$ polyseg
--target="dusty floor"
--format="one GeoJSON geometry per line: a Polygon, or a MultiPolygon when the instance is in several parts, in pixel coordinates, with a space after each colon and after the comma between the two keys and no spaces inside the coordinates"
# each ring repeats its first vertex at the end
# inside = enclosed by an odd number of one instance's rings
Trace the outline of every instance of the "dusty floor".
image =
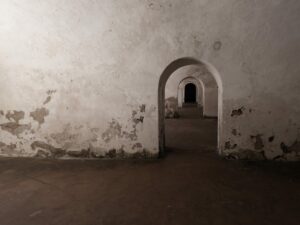
{"type": "Polygon", "coordinates": [[[68,225],[87,225],[110,224],[120,225],[124,224],[133,225],[161,224],[170,225],[176,224],[189,225],[198,224],[223,225],[257,225],[264,224],[281,225],[300,224],[300,165],[295,163],[278,163],[229,161],[219,158],[215,153],[216,137],[216,120],[210,119],[202,119],[196,116],[195,109],[188,108],[179,120],[167,120],[167,141],[169,152],[165,159],[149,161],[57,161],[30,159],[0,159],[0,225],[46,225],[51,224],[68,225]]]}

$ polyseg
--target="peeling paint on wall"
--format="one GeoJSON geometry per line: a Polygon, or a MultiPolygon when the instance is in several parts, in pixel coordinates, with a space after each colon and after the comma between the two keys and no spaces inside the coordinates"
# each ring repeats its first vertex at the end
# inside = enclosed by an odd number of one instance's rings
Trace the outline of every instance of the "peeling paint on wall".
{"type": "Polygon", "coordinates": [[[6,154],[10,155],[12,151],[14,151],[16,148],[17,147],[16,144],[6,144],[2,142],[0,142],[0,154],[6,154]]]}
{"type": "Polygon", "coordinates": [[[240,107],[242,108],[232,110],[231,117],[237,117],[242,115],[245,109],[244,107],[240,107]]]}
{"type": "Polygon", "coordinates": [[[268,139],[269,142],[273,142],[275,138],[275,136],[270,136],[268,139]]]}
{"type": "Polygon", "coordinates": [[[262,139],[262,135],[258,134],[259,135],[251,136],[251,138],[254,142],[254,148],[255,150],[259,150],[264,148],[263,140],[262,139]]]}
{"type": "MultiPolygon", "coordinates": [[[[158,153],[158,90],[160,76],[170,63],[181,57],[190,57],[205,62],[218,72],[222,90],[220,130],[220,154],[235,154],[237,158],[265,158],[269,160],[300,160],[295,141],[300,139],[299,130],[300,126],[299,111],[300,94],[299,57],[300,59],[299,38],[300,14],[298,1],[284,1],[284,7],[271,0],[259,1],[223,1],[191,0],[183,4],[181,0],[163,1],[91,1],[84,3],[80,0],[64,1],[64,8],[50,1],[44,1],[42,5],[36,0],[20,1],[16,4],[9,0],[2,0],[0,19],[4,24],[0,28],[0,51],[4,58],[1,62],[0,91],[0,141],[6,144],[5,151],[14,151],[16,156],[32,156],[38,148],[51,157],[51,149],[56,148],[66,151],[63,157],[95,157],[126,156],[137,152],[144,156],[158,153]],[[233,20],[226,14],[236,18],[244,18],[255,13],[255,20],[233,20]],[[40,141],[53,147],[39,145],[34,151],[30,145],[36,141],[40,141]],[[67,28],[78,27],[60,32],[61,20],[67,28]],[[8,18],[13,18],[14,23],[7,25],[8,18]],[[68,132],[63,129],[68,123],[71,127],[68,132]],[[215,21],[216,14],[225,19],[215,21]],[[28,21],[34,22],[34,26],[28,26],[28,21]],[[103,6],[108,14],[103,16],[103,6]],[[233,28],[229,36],[227,28],[233,28]],[[96,19],[98,23],[87,23],[96,19]],[[22,32],[22,40],[17,34],[22,32]],[[278,55],[278,49],[284,50],[278,55]]],[[[199,76],[206,77],[200,70],[199,76]]]]}
{"type": "Polygon", "coordinates": [[[295,141],[291,146],[287,146],[286,144],[282,142],[280,146],[283,152],[286,153],[290,153],[295,152],[296,154],[300,153],[300,143],[299,141],[295,141]]]}
{"type": "Polygon", "coordinates": [[[46,100],[43,102],[43,106],[44,105],[48,104],[51,100],[51,96],[47,96],[46,100]]]}
{"type": "Polygon", "coordinates": [[[91,156],[91,154],[90,149],[83,149],[79,151],[73,151],[71,150],[67,151],[68,156],[76,158],[90,158],[91,156]]]}
{"type": "Polygon", "coordinates": [[[76,141],[79,136],[79,132],[75,134],[76,133],[72,133],[72,129],[71,124],[67,124],[63,129],[62,132],[61,132],[50,134],[50,137],[58,144],[63,148],[65,149],[70,147],[72,144],[72,143],[76,142],[76,141]]]}
{"type": "Polygon", "coordinates": [[[10,133],[17,136],[24,132],[26,130],[30,130],[31,126],[30,124],[19,124],[15,122],[10,122],[6,123],[0,124],[1,129],[10,133]]]}
{"type": "Polygon", "coordinates": [[[259,161],[266,160],[266,158],[263,151],[255,151],[251,150],[239,149],[240,150],[231,153],[226,156],[227,159],[233,159],[244,160],[259,161]]]}
{"type": "Polygon", "coordinates": [[[18,122],[22,119],[24,119],[25,113],[22,111],[18,111],[14,110],[13,112],[9,111],[7,112],[6,117],[7,119],[11,121],[13,119],[16,123],[20,123],[18,122]]]}
{"type": "Polygon", "coordinates": [[[237,144],[232,144],[231,141],[227,141],[226,143],[225,141],[225,149],[235,149],[237,146],[237,144]]]}
{"type": "Polygon", "coordinates": [[[31,146],[32,149],[37,151],[36,156],[36,157],[49,158],[58,158],[64,156],[66,153],[66,151],[60,148],[58,148],[51,146],[51,145],[41,141],[36,141],[32,143],[31,146]]]}
{"type": "MultiPolygon", "coordinates": [[[[109,123],[109,127],[102,134],[102,138],[105,142],[106,143],[117,140],[122,141],[120,140],[136,141],[138,138],[138,132],[137,128],[138,124],[143,124],[145,116],[146,110],[145,111],[146,105],[142,104],[144,105],[139,106],[139,110],[133,110],[132,113],[130,121],[131,121],[131,128],[128,129],[123,127],[116,119],[114,119],[109,123]]],[[[133,149],[136,149],[142,143],[138,143],[138,144],[133,145],[133,149]]]]}
{"type": "Polygon", "coordinates": [[[111,139],[120,138],[122,137],[122,127],[117,121],[113,119],[109,124],[109,128],[107,128],[107,130],[102,134],[102,138],[107,144],[110,140],[111,142],[111,139]]]}
{"type": "Polygon", "coordinates": [[[38,122],[39,124],[40,125],[44,123],[45,121],[45,117],[49,115],[49,110],[43,107],[41,108],[39,108],[32,112],[30,112],[30,115],[33,119],[34,120],[38,122]]]}

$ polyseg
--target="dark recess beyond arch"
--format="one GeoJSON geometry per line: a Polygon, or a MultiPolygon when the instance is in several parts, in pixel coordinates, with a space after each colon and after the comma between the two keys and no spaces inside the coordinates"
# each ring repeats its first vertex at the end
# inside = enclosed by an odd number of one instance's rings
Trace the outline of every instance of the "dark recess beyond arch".
{"type": "Polygon", "coordinates": [[[196,103],[196,93],[197,95],[196,85],[193,84],[193,83],[189,83],[185,85],[184,96],[184,102],[187,103],[196,103]]]}

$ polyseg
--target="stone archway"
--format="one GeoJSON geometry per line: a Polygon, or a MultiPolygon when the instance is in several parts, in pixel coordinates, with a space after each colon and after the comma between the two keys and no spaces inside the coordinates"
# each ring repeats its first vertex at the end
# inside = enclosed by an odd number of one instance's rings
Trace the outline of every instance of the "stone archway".
{"type": "Polygon", "coordinates": [[[158,114],[159,132],[159,152],[160,156],[164,155],[165,151],[165,107],[164,108],[165,102],[165,88],[167,81],[172,74],[178,69],[185,66],[192,65],[197,65],[202,66],[204,65],[214,78],[218,86],[218,149],[220,154],[220,150],[221,142],[220,142],[222,134],[222,95],[223,91],[222,82],[219,74],[215,68],[210,64],[203,61],[200,61],[196,59],[188,57],[184,57],[186,58],[181,58],[174,61],[169,64],[162,73],[160,77],[158,89],[158,110],[159,116],[158,114]]]}

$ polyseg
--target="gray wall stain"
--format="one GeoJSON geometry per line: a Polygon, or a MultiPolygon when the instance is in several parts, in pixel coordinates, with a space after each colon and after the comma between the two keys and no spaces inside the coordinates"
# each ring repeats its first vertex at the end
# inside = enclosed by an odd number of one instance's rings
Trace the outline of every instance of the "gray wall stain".
{"type": "Polygon", "coordinates": [[[39,124],[40,125],[44,123],[45,121],[45,117],[49,115],[49,110],[43,107],[41,108],[39,108],[32,112],[30,112],[30,117],[34,118],[32,119],[38,122],[39,124]]]}

